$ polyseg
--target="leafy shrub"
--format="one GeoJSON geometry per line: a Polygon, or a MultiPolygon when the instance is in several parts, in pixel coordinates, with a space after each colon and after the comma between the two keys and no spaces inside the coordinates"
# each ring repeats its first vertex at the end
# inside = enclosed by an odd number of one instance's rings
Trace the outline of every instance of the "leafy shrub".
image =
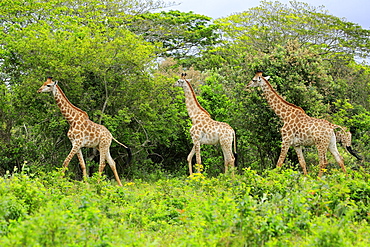
{"type": "Polygon", "coordinates": [[[105,177],[96,174],[83,182],[62,178],[59,172],[35,175],[28,175],[24,172],[18,173],[0,179],[0,242],[2,246],[202,246],[368,246],[370,242],[366,235],[370,229],[368,224],[369,216],[369,175],[351,171],[346,175],[339,171],[320,178],[305,176],[293,170],[276,169],[267,171],[262,174],[250,169],[244,169],[243,174],[233,176],[221,173],[218,177],[209,177],[205,174],[196,173],[188,177],[171,177],[162,172],[163,177],[152,177],[123,182],[124,186],[119,187],[105,177]]]}

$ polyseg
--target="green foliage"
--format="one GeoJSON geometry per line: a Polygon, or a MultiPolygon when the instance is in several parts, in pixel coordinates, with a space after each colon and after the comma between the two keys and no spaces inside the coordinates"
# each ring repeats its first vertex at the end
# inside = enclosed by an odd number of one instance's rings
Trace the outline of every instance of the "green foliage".
{"type": "MultiPolygon", "coordinates": [[[[304,3],[293,1],[287,5],[277,2],[271,2],[263,1],[260,6],[215,21],[225,37],[221,45],[208,49],[194,66],[209,73],[217,73],[222,80],[218,82],[230,89],[233,108],[229,108],[233,118],[229,123],[236,129],[239,136],[239,150],[242,167],[250,166],[255,169],[262,169],[274,167],[280,152],[280,133],[281,123],[269,108],[264,98],[257,92],[249,90],[245,91],[245,86],[253,76],[256,70],[263,70],[265,75],[271,76],[270,81],[276,91],[287,101],[303,108],[310,116],[326,119],[334,123],[343,124],[353,132],[353,141],[364,155],[367,161],[368,128],[364,126],[368,115],[369,89],[368,80],[369,66],[356,63],[353,59],[355,55],[366,57],[368,52],[368,42],[363,40],[367,36],[369,31],[338,18],[327,14],[322,7],[315,8],[304,3]],[[340,110],[335,104],[339,101],[346,101],[354,107],[350,110],[344,106],[340,110]]],[[[298,162],[295,153],[289,152],[287,162],[293,168],[298,162]]]]}
{"type": "Polygon", "coordinates": [[[152,43],[160,46],[163,50],[159,54],[160,56],[167,57],[173,57],[179,59],[188,59],[181,61],[191,66],[191,58],[198,55],[200,51],[217,44],[219,36],[217,33],[217,25],[210,23],[211,18],[206,16],[194,13],[191,11],[187,13],[172,10],[172,11],[156,13],[147,13],[135,16],[127,23],[129,30],[141,36],[146,40],[152,43]]]}
{"type": "Polygon", "coordinates": [[[2,246],[132,246],[217,246],[334,246],[365,246],[370,244],[367,235],[369,230],[368,219],[370,191],[368,175],[353,171],[347,176],[336,171],[318,180],[311,177],[303,177],[300,173],[289,170],[282,171],[272,170],[260,175],[250,169],[244,169],[243,174],[232,177],[224,175],[212,178],[199,174],[186,178],[170,178],[163,174],[154,180],[146,178],[125,182],[123,187],[114,186],[110,182],[95,175],[85,183],[68,181],[58,172],[28,176],[26,170],[0,179],[1,208],[0,215],[0,242],[2,246]]]}
{"type": "MultiPolygon", "coordinates": [[[[115,138],[129,146],[134,156],[132,164],[126,164],[126,153],[118,144],[112,144],[111,153],[117,164],[119,175],[124,178],[158,177],[169,171],[172,176],[188,174],[186,158],[192,146],[189,130],[191,125],[184,103],[183,93],[171,86],[186,69],[200,103],[216,120],[227,122],[236,130],[240,169],[250,167],[260,172],[274,167],[280,151],[280,121],[270,109],[258,90],[246,90],[245,86],[258,68],[263,70],[278,93],[288,101],[301,107],[311,116],[322,118],[349,128],[353,135],[353,146],[365,160],[360,163],[354,160],[344,150],[340,150],[349,169],[369,169],[369,114],[370,108],[369,65],[355,63],[354,56],[367,56],[369,49],[368,39],[369,31],[349,22],[327,14],[322,7],[313,7],[294,1],[286,5],[276,2],[263,2],[257,7],[212,22],[211,18],[193,12],[185,13],[177,11],[158,12],[161,8],[172,5],[163,1],[67,0],[40,1],[36,0],[0,2],[0,69],[0,163],[0,174],[19,169],[26,163],[33,172],[49,172],[60,168],[72,145],[66,135],[68,127],[51,95],[35,93],[47,76],[54,76],[70,101],[88,113],[93,121],[107,126],[115,138]]],[[[223,159],[220,148],[204,146],[202,152],[205,170],[210,177],[223,172],[223,159]]],[[[98,153],[88,149],[82,149],[90,175],[97,171],[98,153]]],[[[71,179],[81,180],[81,172],[76,159],[72,159],[67,176],[71,179]]],[[[312,148],[305,150],[308,165],[315,172],[317,161],[317,153],[312,148]]],[[[295,153],[289,152],[286,166],[300,171],[295,153]]],[[[104,173],[111,179],[112,172],[107,168],[104,173]]],[[[9,199],[7,205],[13,205],[13,199],[9,199]]]]}
{"type": "MultiPolygon", "coordinates": [[[[132,32],[124,28],[122,24],[129,16],[117,10],[130,6],[132,15],[136,8],[143,10],[157,5],[151,2],[144,4],[140,1],[134,3],[109,1],[103,6],[100,1],[77,2],[71,7],[71,1],[48,1],[42,4],[38,1],[26,2],[24,6],[31,15],[21,12],[20,19],[12,15],[23,3],[14,1],[5,6],[0,4],[4,31],[2,35],[2,76],[4,84],[1,88],[1,106],[1,128],[2,138],[5,148],[1,150],[2,172],[13,169],[15,165],[20,167],[24,160],[32,163],[35,168],[44,162],[59,167],[71,148],[71,144],[66,135],[68,125],[61,115],[52,97],[46,94],[36,95],[36,90],[48,76],[53,76],[72,103],[87,112],[93,121],[106,125],[115,138],[126,144],[132,149],[138,164],[134,163],[129,171],[120,149],[113,143],[111,152],[117,163],[120,174],[124,168],[127,175],[134,173],[143,166],[150,166],[153,162],[162,163],[171,168],[173,162],[177,163],[177,159],[172,159],[168,149],[182,150],[181,120],[176,118],[176,103],[172,105],[171,90],[173,77],[150,76],[150,72],[155,58],[156,48],[132,32]],[[173,131],[169,126],[177,128],[173,131]],[[10,25],[10,19],[14,25],[10,25]]],[[[79,167],[72,165],[77,163],[77,159],[71,163],[70,171],[80,175],[79,167]]],[[[96,154],[90,149],[84,152],[84,157],[96,158],[96,154]]],[[[90,173],[95,172],[92,166],[90,173]]]]}
{"type": "Polygon", "coordinates": [[[285,45],[291,40],[297,40],[306,47],[314,47],[319,49],[327,56],[331,58],[338,56],[352,56],[357,55],[366,57],[369,53],[370,44],[368,38],[370,31],[362,28],[358,25],[328,14],[323,6],[315,7],[303,2],[295,1],[290,1],[289,4],[284,4],[277,1],[261,1],[260,6],[252,8],[246,11],[217,20],[217,24],[221,26],[227,37],[243,45],[248,45],[259,51],[266,53],[272,52],[276,44],[285,45]]]}

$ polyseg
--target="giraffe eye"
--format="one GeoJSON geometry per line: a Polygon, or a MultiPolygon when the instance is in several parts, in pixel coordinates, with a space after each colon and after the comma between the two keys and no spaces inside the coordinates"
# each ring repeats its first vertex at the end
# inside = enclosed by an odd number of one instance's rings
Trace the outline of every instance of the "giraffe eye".
{"type": "Polygon", "coordinates": [[[49,84],[45,86],[50,87],[52,86],[49,84]]]}

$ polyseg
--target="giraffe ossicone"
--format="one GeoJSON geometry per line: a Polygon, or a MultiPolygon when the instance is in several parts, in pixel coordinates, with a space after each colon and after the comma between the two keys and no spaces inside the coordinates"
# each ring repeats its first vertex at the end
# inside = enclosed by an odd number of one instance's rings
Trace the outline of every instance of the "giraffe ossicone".
{"type": "Polygon", "coordinates": [[[332,153],[335,159],[344,172],[346,173],[343,159],[337,150],[335,129],[340,129],[337,135],[341,135],[342,140],[346,149],[357,158],[359,158],[351,147],[351,134],[344,127],[328,122],[327,120],[314,118],[307,115],[303,109],[285,100],[276,92],[268,81],[268,77],[263,77],[262,72],[258,71],[250,82],[246,87],[261,87],[264,95],[269,105],[282,121],[284,126],[281,128],[282,142],[281,152],[277,163],[277,167],[281,167],[286,157],[289,147],[293,146],[297,154],[299,162],[305,175],[307,174],[306,163],[302,151],[303,146],[316,146],[318,151],[320,166],[319,176],[321,177],[328,163],[326,155],[328,150],[332,153]]]}
{"type": "Polygon", "coordinates": [[[67,135],[72,144],[72,149],[63,163],[63,171],[65,171],[74,155],[77,154],[84,178],[87,177],[86,167],[81,150],[82,147],[95,148],[99,151],[100,155],[99,170],[99,174],[102,174],[107,161],[113,172],[116,180],[119,186],[123,186],[117,172],[115,162],[111,156],[109,150],[112,140],[112,139],[125,148],[128,153],[128,162],[130,162],[132,156],[130,148],[116,140],[105,126],[95,123],[89,119],[88,114],[84,111],[73,105],[67,98],[59,86],[57,81],[53,82],[52,77],[48,77],[46,82],[38,89],[37,93],[48,92],[52,92],[57,104],[60,109],[62,114],[70,125],[67,135]]]}
{"type": "Polygon", "coordinates": [[[213,145],[219,143],[220,143],[224,158],[225,172],[232,168],[232,173],[236,164],[236,139],[235,132],[229,124],[213,120],[210,115],[198,102],[192,86],[186,78],[186,73],[182,73],[180,78],[174,85],[183,89],[185,96],[185,101],[188,114],[192,121],[192,125],[190,132],[193,143],[193,147],[187,158],[190,176],[193,174],[192,167],[192,157],[196,154],[196,161],[198,165],[201,165],[200,147],[203,144],[213,145]],[[234,153],[233,150],[233,144],[234,146],[234,153]]]}

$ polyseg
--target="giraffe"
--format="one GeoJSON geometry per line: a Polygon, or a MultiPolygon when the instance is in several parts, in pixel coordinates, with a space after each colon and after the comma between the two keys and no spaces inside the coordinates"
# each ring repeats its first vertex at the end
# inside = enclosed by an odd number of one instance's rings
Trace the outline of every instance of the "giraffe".
{"type": "Polygon", "coordinates": [[[237,156],[236,151],[236,139],[235,132],[229,124],[213,120],[208,112],[201,106],[197,100],[193,89],[189,81],[185,79],[186,73],[182,73],[181,78],[176,82],[174,86],[183,88],[185,96],[185,101],[188,114],[192,121],[192,125],[190,132],[193,143],[193,147],[187,158],[190,176],[193,174],[192,167],[192,158],[196,153],[196,158],[197,164],[201,165],[200,146],[203,144],[213,145],[219,143],[221,147],[224,157],[225,172],[226,174],[229,168],[234,168],[237,163],[236,160],[237,156]],[[234,154],[232,150],[234,145],[234,154]]]}
{"type": "Polygon", "coordinates": [[[46,82],[38,89],[37,93],[48,92],[52,92],[56,101],[57,105],[60,109],[62,114],[70,125],[67,135],[72,143],[72,149],[63,163],[63,173],[67,169],[68,165],[76,153],[85,179],[87,177],[86,168],[81,149],[83,147],[96,148],[100,153],[99,174],[102,174],[107,161],[113,172],[116,180],[119,186],[123,186],[117,172],[115,163],[110,154],[110,147],[112,139],[125,148],[128,153],[128,163],[131,158],[131,150],[125,145],[116,140],[105,126],[93,122],[89,118],[87,113],[73,105],[67,98],[61,88],[57,85],[57,81],[53,82],[52,77],[48,77],[46,82]]]}
{"type": "MultiPolygon", "coordinates": [[[[342,133],[348,133],[343,127],[331,123],[326,120],[314,118],[307,115],[303,109],[286,101],[276,92],[268,81],[269,77],[263,77],[262,72],[258,71],[250,82],[246,87],[261,87],[264,95],[269,105],[283,122],[283,127],[281,128],[282,142],[281,152],[277,163],[277,167],[281,167],[285,159],[287,153],[290,146],[293,146],[297,154],[299,162],[305,175],[307,175],[306,164],[302,151],[302,147],[315,145],[317,148],[319,157],[320,169],[318,176],[321,177],[328,163],[326,155],[328,150],[332,153],[337,162],[345,174],[346,170],[343,159],[337,150],[336,141],[336,136],[334,130],[339,128],[342,133]]],[[[354,153],[350,145],[350,136],[347,134],[341,134],[345,141],[346,148],[352,155],[354,153]]]]}

